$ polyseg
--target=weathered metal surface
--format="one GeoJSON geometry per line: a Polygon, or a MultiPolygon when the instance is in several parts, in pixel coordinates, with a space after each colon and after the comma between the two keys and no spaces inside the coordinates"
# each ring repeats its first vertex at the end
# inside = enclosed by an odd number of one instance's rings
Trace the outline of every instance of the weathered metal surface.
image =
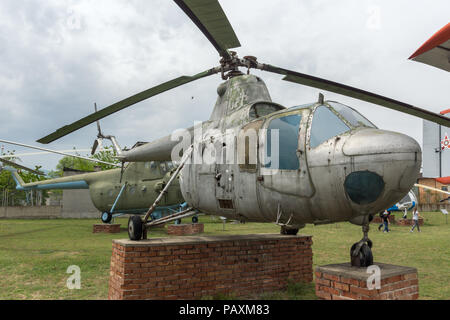
{"type": "MultiPolygon", "coordinates": [[[[357,127],[351,124],[354,119],[347,119],[325,102],[324,107],[329,109],[336,118],[348,127],[348,131],[334,136],[314,147],[310,144],[315,111],[321,104],[317,103],[278,111],[253,119],[249,114],[254,104],[261,101],[272,102],[263,81],[254,76],[242,76],[233,78],[218,88],[219,97],[210,120],[202,124],[202,134],[198,142],[198,154],[204,161],[207,155],[205,150],[215,150],[223,157],[222,143],[226,142],[225,152],[233,151],[237,158],[243,157],[244,163],[238,161],[196,164],[192,155],[192,163],[185,166],[180,174],[180,186],[184,199],[194,208],[207,213],[248,221],[288,223],[292,226],[301,227],[308,223],[320,224],[347,221],[361,225],[367,223],[368,216],[389,207],[401,199],[414,185],[421,166],[421,148],[411,137],[366,126],[359,122],[357,127]],[[299,170],[278,170],[267,168],[262,164],[267,140],[266,131],[271,121],[292,115],[301,115],[296,153],[299,164],[299,170]],[[383,188],[375,202],[359,204],[350,199],[344,184],[350,173],[371,172],[383,179],[383,188]],[[245,162],[254,155],[243,153],[236,143],[228,145],[229,141],[244,139],[239,136],[250,130],[256,130],[257,163],[254,167],[245,162]]],[[[160,152],[153,143],[151,148],[144,146],[128,152],[129,156],[142,161],[160,158],[160,152]]],[[[156,144],[164,144],[162,140],[156,144]]]]}

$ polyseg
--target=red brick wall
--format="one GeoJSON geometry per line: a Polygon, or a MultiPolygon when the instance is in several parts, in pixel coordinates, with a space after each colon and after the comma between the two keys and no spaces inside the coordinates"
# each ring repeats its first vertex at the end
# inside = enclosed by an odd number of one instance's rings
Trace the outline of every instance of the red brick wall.
{"type": "Polygon", "coordinates": [[[111,234],[120,233],[120,229],[121,225],[119,224],[95,224],[93,227],[93,233],[109,233],[111,234]]]}
{"type": "MultiPolygon", "coordinates": [[[[318,268],[315,273],[316,279],[316,294],[320,299],[329,300],[417,300],[419,297],[419,291],[417,271],[409,274],[410,270],[402,274],[394,274],[381,279],[381,288],[372,290],[367,287],[367,278],[363,279],[359,276],[354,277],[348,274],[346,265],[341,275],[336,274],[336,272],[328,273],[323,269],[327,267],[318,268]]],[[[395,268],[398,266],[389,266],[395,268]]]]}
{"type": "MultiPolygon", "coordinates": [[[[411,226],[411,228],[414,224],[413,220],[411,219],[401,219],[397,221],[397,225],[404,226],[411,226]]],[[[424,221],[423,218],[419,218],[419,226],[423,226],[424,225],[424,221]]]]}
{"type": "Polygon", "coordinates": [[[198,223],[196,224],[187,224],[175,225],[173,224],[168,226],[167,233],[170,235],[176,236],[191,235],[202,233],[204,232],[204,224],[200,224],[198,223]]]}
{"type": "Polygon", "coordinates": [[[297,282],[309,282],[313,281],[312,258],[312,238],[308,236],[253,235],[236,235],[232,236],[200,237],[181,237],[149,240],[138,242],[123,240],[114,240],[111,262],[109,289],[109,299],[115,300],[170,299],[198,299],[205,296],[213,296],[217,294],[231,294],[237,297],[242,297],[257,293],[276,291],[286,288],[288,279],[297,282]]]}
{"type": "MultiPolygon", "coordinates": [[[[373,218],[372,223],[379,224],[383,223],[383,219],[379,216],[378,215],[373,218]]],[[[391,223],[395,223],[396,221],[395,217],[394,215],[390,215],[388,218],[390,222],[391,223]]]]}

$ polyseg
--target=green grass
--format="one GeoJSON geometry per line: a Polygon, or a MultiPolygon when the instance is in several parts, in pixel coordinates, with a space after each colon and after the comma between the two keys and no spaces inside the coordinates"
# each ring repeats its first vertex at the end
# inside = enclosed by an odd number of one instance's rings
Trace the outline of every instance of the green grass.
{"type": "MultiPolygon", "coordinates": [[[[108,282],[112,239],[127,238],[126,219],[119,219],[123,229],[120,235],[92,234],[92,226],[99,220],[0,220],[0,299],[106,299],[108,294],[108,282]],[[67,290],[66,281],[70,275],[65,272],[70,265],[76,265],[81,268],[82,290],[67,290]]],[[[370,236],[374,243],[373,253],[376,262],[387,263],[416,267],[419,271],[420,299],[448,299],[450,295],[450,227],[441,213],[422,213],[426,220],[421,233],[410,233],[408,227],[392,226],[392,231],[388,234],[377,231],[377,225],[372,225],[370,236]]],[[[349,261],[349,247],[362,237],[361,228],[347,223],[319,226],[308,226],[300,233],[313,235],[314,266],[345,262],[349,261]]],[[[224,232],[222,222],[218,219],[214,220],[210,217],[204,216],[199,220],[205,224],[205,235],[265,233],[278,233],[280,228],[272,224],[251,223],[243,224],[227,223],[224,232]]],[[[268,293],[252,298],[267,299],[314,299],[314,284],[300,284],[290,283],[286,291],[268,293]]],[[[149,237],[167,237],[164,229],[156,229],[149,233],[149,237]]],[[[208,297],[218,299],[224,299],[227,297],[208,297]]]]}

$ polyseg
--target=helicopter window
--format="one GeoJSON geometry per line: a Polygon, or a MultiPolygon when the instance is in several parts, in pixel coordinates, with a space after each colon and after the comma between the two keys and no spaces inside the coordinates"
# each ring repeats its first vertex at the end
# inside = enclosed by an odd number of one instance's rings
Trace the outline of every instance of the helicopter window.
{"type": "Polygon", "coordinates": [[[338,135],[346,132],[351,129],[328,108],[324,106],[321,106],[316,109],[312,123],[310,143],[311,148],[315,148],[324,142],[338,135]]]}
{"type": "Polygon", "coordinates": [[[171,162],[166,162],[167,168],[170,170],[174,169],[175,167],[173,163],[171,162]]]}
{"type": "Polygon", "coordinates": [[[162,174],[166,174],[168,171],[168,167],[167,169],[166,163],[162,162],[161,164],[160,162],[160,169],[162,174]]]}
{"type": "Polygon", "coordinates": [[[298,140],[301,116],[300,114],[295,114],[272,120],[267,130],[267,148],[266,150],[267,158],[270,159],[277,156],[272,150],[272,134],[273,130],[278,130],[279,140],[274,142],[279,143],[278,156],[278,160],[279,164],[278,168],[272,166],[272,160],[264,166],[267,168],[286,170],[299,170],[299,160],[297,156],[298,140]]]}
{"type": "Polygon", "coordinates": [[[365,126],[366,127],[376,128],[376,126],[358,112],[355,110],[345,105],[339,103],[333,102],[328,102],[330,106],[331,106],[347,120],[352,126],[357,127],[365,126]]]}
{"type": "Polygon", "coordinates": [[[259,104],[256,104],[251,108],[249,113],[250,119],[256,119],[270,114],[284,109],[283,107],[269,104],[261,103],[257,103],[259,104]]]}
{"type": "Polygon", "coordinates": [[[144,166],[145,166],[146,169],[150,169],[153,170],[157,168],[157,164],[153,161],[151,162],[146,162],[144,166]]]}

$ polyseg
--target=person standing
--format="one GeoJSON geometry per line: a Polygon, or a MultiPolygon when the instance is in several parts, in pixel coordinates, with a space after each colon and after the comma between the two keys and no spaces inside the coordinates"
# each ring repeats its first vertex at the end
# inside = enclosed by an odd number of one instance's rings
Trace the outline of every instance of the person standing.
{"type": "Polygon", "coordinates": [[[381,229],[384,225],[384,221],[383,216],[384,216],[384,212],[380,212],[379,215],[379,216],[381,220],[381,222],[379,226],[378,227],[378,231],[381,231],[381,229]]]}
{"type": "Polygon", "coordinates": [[[388,227],[390,222],[389,221],[389,217],[391,213],[387,210],[386,210],[382,213],[380,213],[380,216],[382,220],[382,223],[379,225],[378,230],[379,230],[379,232],[384,225],[384,229],[383,232],[389,232],[389,227],[388,227]]]}
{"type": "Polygon", "coordinates": [[[413,213],[413,220],[414,224],[410,232],[413,232],[416,227],[417,227],[418,232],[422,232],[420,230],[419,222],[419,218],[422,218],[422,216],[420,215],[418,210],[417,207],[415,207],[413,213]]]}

